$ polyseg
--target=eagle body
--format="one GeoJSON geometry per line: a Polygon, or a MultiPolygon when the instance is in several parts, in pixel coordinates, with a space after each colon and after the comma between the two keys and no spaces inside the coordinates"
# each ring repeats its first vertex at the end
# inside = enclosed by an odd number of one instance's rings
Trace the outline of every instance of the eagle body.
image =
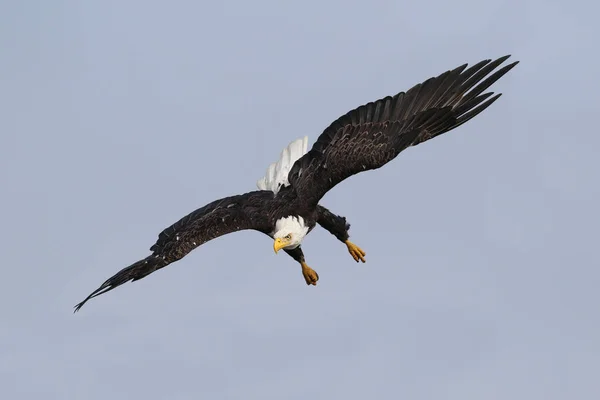
{"type": "Polygon", "coordinates": [[[266,190],[260,190],[223,198],[212,202],[192,212],[161,232],[156,243],[149,249],[169,263],[179,260],[197,247],[208,241],[229,233],[244,230],[253,230],[261,232],[273,238],[277,230],[277,222],[289,217],[301,218],[304,225],[311,231],[315,226],[318,219],[318,209],[305,206],[292,190],[285,188],[278,195],[266,190]]]}
{"type": "Polygon", "coordinates": [[[162,231],[154,245],[150,248],[151,254],[116,273],[75,307],[76,312],[90,299],[113,289],[129,281],[136,281],[179,260],[201,245],[220,236],[243,230],[259,231],[272,239],[275,252],[283,250],[301,265],[306,284],[316,285],[318,274],[307,265],[301,246],[302,241],[318,224],[346,245],[354,260],[365,262],[365,252],[349,240],[349,225],[344,217],[335,214],[319,203],[322,197],[340,182],[363,171],[377,169],[391,161],[403,151],[454,129],[476,116],[498,99],[500,95],[484,91],[519,63],[514,62],[496,70],[510,56],[505,56],[495,60],[484,60],[468,68],[465,64],[419,83],[407,91],[359,106],[337,119],[324,130],[309,151],[307,136],[292,142],[282,152],[278,161],[268,167],[265,176],[257,182],[257,190],[216,200],[190,213],[162,231]]]}

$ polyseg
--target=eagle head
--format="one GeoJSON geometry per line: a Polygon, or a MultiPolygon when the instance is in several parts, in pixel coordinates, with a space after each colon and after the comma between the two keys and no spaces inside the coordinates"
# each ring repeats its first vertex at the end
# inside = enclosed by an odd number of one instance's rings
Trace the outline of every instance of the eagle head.
{"type": "Polygon", "coordinates": [[[305,224],[303,218],[299,216],[286,216],[288,217],[281,218],[276,221],[275,227],[275,231],[273,235],[274,241],[274,251],[277,252],[282,249],[286,249],[290,250],[299,246],[306,235],[309,229],[305,224]]]}

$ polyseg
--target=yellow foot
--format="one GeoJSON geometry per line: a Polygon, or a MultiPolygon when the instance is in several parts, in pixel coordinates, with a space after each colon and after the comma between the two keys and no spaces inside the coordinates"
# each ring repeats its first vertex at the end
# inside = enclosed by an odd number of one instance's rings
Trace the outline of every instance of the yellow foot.
{"type": "Polygon", "coordinates": [[[302,262],[301,265],[302,269],[302,273],[304,277],[307,284],[308,285],[316,285],[317,282],[319,278],[318,274],[304,262],[302,262]]]}
{"type": "Polygon", "coordinates": [[[364,263],[366,262],[365,258],[366,254],[363,250],[348,240],[345,243],[347,246],[350,254],[356,262],[362,261],[364,263]]]}

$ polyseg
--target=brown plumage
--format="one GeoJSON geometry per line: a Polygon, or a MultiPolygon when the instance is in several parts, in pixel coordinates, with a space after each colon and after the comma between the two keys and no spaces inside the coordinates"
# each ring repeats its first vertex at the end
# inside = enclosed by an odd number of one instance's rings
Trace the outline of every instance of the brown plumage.
{"type": "Polygon", "coordinates": [[[505,56],[492,62],[485,60],[465,70],[466,64],[416,85],[409,90],[361,106],[349,112],[334,122],[320,135],[310,151],[294,164],[289,176],[289,181],[301,197],[311,205],[315,205],[326,192],[345,179],[362,171],[380,168],[408,147],[416,145],[456,128],[482,112],[502,95],[483,92],[519,62],[514,62],[487,76],[492,71],[510,56],[505,56]]]}
{"type": "Polygon", "coordinates": [[[494,71],[510,56],[505,56],[494,61],[484,60],[467,69],[466,64],[416,85],[409,90],[358,107],[339,118],[323,131],[310,150],[295,160],[278,191],[260,190],[217,200],[191,213],[160,233],[157,241],[151,248],[151,255],[121,270],[75,307],[76,312],[90,299],[113,289],[129,281],[136,281],[182,258],[195,248],[219,236],[246,229],[256,230],[279,240],[290,240],[292,230],[295,236],[301,236],[295,243],[282,248],[300,264],[307,284],[316,284],[319,275],[306,265],[300,242],[318,223],[345,244],[355,260],[364,260],[364,251],[348,241],[349,225],[343,217],[335,215],[319,204],[320,199],[333,187],[347,178],[362,171],[377,169],[388,163],[408,147],[417,145],[458,127],[483,111],[501,96],[486,90],[519,62],[514,62],[494,71]]]}

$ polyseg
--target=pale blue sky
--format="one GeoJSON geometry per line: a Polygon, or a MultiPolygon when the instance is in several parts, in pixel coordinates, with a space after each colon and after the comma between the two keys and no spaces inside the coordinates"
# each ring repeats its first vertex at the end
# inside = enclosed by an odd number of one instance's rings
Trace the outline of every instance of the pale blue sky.
{"type": "Polygon", "coordinates": [[[600,163],[595,159],[600,140],[597,131],[599,105],[598,6],[582,1],[415,2],[377,1],[282,2],[257,0],[252,2],[58,1],[0,2],[0,144],[2,284],[0,295],[0,395],[7,399],[367,399],[588,399],[600,397],[597,380],[600,341],[598,240],[600,163]],[[367,264],[356,265],[342,244],[323,230],[315,230],[303,243],[308,262],[321,275],[318,287],[306,287],[298,265],[284,254],[275,255],[268,237],[248,231],[213,240],[170,267],[91,301],[75,316],[72,307],[113,273],[146,255],[161,230],[194,209],[222,196],[249,191],[286,144],[305,134],[311,143],[330,122],[357,105],[397,92],[458,65],[509,54],[522,63],[492,87],[505,95],[485,112],[456,131],[409,150],[385,168],[354,177],[328,193],[322,204],[351,221],[352,240],[367,251],[367,264]]]}

